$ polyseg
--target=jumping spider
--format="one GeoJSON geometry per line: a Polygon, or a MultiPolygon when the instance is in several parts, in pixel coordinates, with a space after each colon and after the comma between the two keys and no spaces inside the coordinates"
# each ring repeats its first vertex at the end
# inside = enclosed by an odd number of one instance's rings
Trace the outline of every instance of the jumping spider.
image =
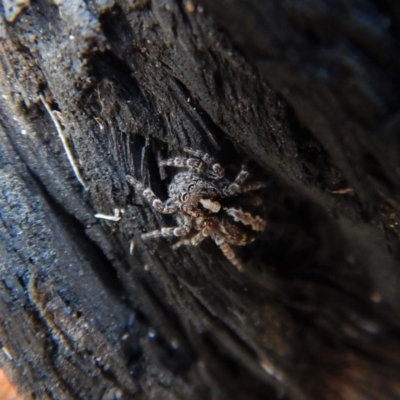
{"type": "Polygon", "coordinates": [[[179,225],[175,227],[166,227],[141,235],[144,240],[162,237],[183,237],[172,248],[176,248],[182,245],[198,245],[207,237],[211,237],[229,261],[241,271],[242,265],[230,245],[243,246],[253,241],[257,235],[264,230],[266,222],[261,215],[255,215],[242,209],[245,208],[256,208],[262,204],[260,197],[247,193],[264,187],[263,182],[247,182],[249,173],[244,165],[232,183],[225,178],[225,170],[209,154],[196,150],[185,148],[185,152],[192,156],[188,158],[182,157],[171,158],[160,162],[160,165],[187,169],[187,171],[178,173],[174,176],[168,188],[169,197],[164,203],[154,194],[152,190],[131,176],[126,177],[127,181],[137,190],[141,192],[145,199],[159,212],[165,214],[177,213],[179,225]]]}

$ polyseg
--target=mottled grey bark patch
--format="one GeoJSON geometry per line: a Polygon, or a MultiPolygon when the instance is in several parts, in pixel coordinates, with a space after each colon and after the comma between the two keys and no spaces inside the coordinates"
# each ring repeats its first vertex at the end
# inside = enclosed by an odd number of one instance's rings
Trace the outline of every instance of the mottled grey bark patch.
{"type": "Polygon", "coordinates": [[[350,3],[279,1],[158,1],[42,1],[32,2],[11,22],[2,9],[0,24],[0,309],[4,319],[0,327],[0,364],[27,397],[39,399],[268,399],[396,398],[399,394],[399,224],[398,101],[399,92],[398,10],[393,4],[363,0],[350,3]],[[217,157],[233,177],[243,161],[249,162],[252,174],[268,183],[263,202],[267,212],[266,230],[257,241],[237,251],[245,267],[239,273],[211,243],[174,250],[169,242],[144,243],[141,234],[174,224],[173,217],[157,214],[125,181],[128,174],[150,187],[164,201],[173,172],[159,167],[159,161],[179,153],[185,146],[203,150],[217,157]],[[40,94],[57,117],[88,191],[80,185],[40,94]],[[121,216],[119,221],[94,218],[95,214],[121,216]]]}

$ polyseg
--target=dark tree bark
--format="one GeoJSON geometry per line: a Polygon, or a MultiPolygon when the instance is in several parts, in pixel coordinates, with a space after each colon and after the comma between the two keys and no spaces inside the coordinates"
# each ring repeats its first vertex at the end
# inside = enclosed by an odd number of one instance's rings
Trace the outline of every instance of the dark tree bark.
{"type": "Polygon", "coordinates": [[[400,399],[399,202],[400,7],[388,1],[203,0],[201,5],[177,0],[37,1],[21,9],[19,16],[3,12],[0,22],[0,239],[0,346],[0,365],[28,399],[400,399]],[[259,240],[237,251],[246,266],[243,272],[236,271],[211,241],[174,251],[168,239],[143,243],[141,233],[173,224],[173,218],[156,213],[125,181],[127,173],[149,184],[163,199],[173,170],[159,168],[158,160],[181,153],[184,146],[202,149],[237,171],[244,159],[252,161],[254,174],[268,183],[264,199],[269,224],[259,240]],[[67,139],[87,191],[76,177],[46,105],[50,107],[67,139]],[[112,215],[115,208],[124,211],[119,222],[94,218],[95,213],[112,215]]]}

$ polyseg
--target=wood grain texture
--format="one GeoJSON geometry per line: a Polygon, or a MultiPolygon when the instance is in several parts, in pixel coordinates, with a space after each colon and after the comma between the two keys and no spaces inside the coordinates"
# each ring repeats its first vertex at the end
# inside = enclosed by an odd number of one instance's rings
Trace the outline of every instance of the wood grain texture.
{"type": "Polygon", "coordinates": [[[398,152],[399,56],[399,10],[389,2],[269,1],[203,0],[201,4],[171,0],[133,1],[103,0],[54,2],[39,0],[27,7],[13,23],[0,19],[0,314],[6,317],[0,327],[0,343],[12,357],[0,353],[0,364],[26,398],[39,399],[350,399],[379,399],[400,397],[399,274],[399,156],[398,152]],[[168,239],[144,243],[140,234],[174,224],[174,217],[157,214],[125,181],[128,174],[147,184],[164,200],[173,169],[158,167],[159,160],[180,155],[186,146],[209,152],[234,175],[244,160],[249,160],[254,175],[268,183],[264,201],[268,217],[267,229],[259,240],[237,251],[246,266],[243,273],[236,271],[211,241],[196,247],[173,250],[168,239]],[[88,190],[77,181],[51,119],[38,94],[57,112],[88,190]],[[94,218],[95,213],[112,215],[115,209],[124,210],[118,223],[94,218]]]}

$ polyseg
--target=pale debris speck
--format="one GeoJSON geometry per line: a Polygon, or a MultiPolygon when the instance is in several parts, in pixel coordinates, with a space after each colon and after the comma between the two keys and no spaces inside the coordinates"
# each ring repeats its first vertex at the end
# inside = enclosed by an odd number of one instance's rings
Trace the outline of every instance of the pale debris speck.
{"type": "Polygon", "coordinates": [[[120,214],[124,211],[118,208],[115,208],[114,211],[114,215],[110,215],[99,213],[95,214],[94,217],[99,219],[103,219],[112,221],[117,222],[121,219],[121,215],[120,214]]]}
{"type": "Polygon", "coordinates": [[[135,242],[133,238],[130,242],[129,251],[130,255],[132,255],[135,248],[135,242]]]}
{"type": "Polygon", "coordinates": [[[52,110],[42,94],[40,93],[39,98],[44,106],[50,117],[55,127],[63,146],[65,152],[76,177],[86,191],[88,188],[82,176],[76,163],[70,147],[64,133],[59,121],[63,122],[63,118],[61,113],[55,110],[52,110]]]}
{"type": "Polygon", "coordinates": [[[1,349],[6,358],[11,361],[12,359],[13,361],[13,358],[10,352],[6,346],[3,346],[1,349]]]}
{"type": "Polygon", "coordinates": [[[379,292],[375,292],[377,291],[373,292],[372,292],[370,296],[371,301],[375,303],[380,303],[382,301],[382,297],[379,292]]]}
{"type": "Polygon", "coordinates": [[[273,366],[271,362],[265,359],[261,360],[260,361],[260,365],[262,369],[270,375],[273,376],[280,381],[284,380],[283,379],[281,372],[280,372],[273,366]]]}
{"type": "Polygon", "coordinates": [[[340,188],[342,189],[331,190],[330,193],[334,194],[338,194],[342,195],[346,194],[353,193],[353,189],[351,188],[340,188]]]}
{"type": "Polygon", "coordinates": [[[186,12],[190,13],[194,13],[196,11],[196,7],[194,3],[191,1],[187,1],[184,5],[186,12]]]}

